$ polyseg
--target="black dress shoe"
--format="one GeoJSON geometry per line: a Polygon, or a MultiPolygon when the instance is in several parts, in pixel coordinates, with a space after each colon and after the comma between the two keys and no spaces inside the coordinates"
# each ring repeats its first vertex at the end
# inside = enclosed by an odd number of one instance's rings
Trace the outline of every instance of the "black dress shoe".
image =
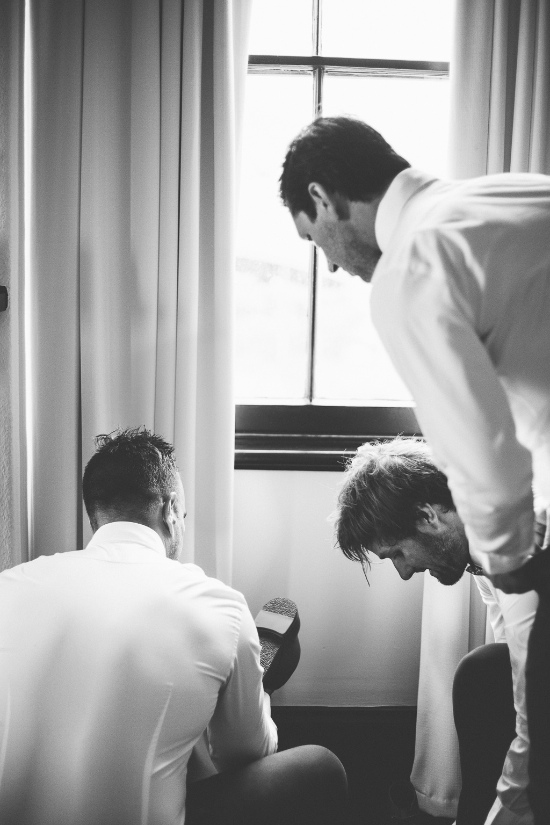
{"type": "Polygon", "coordinates": [[[298,633],[300,626],[300,620],[296,604],[291,600],[284,598],[274,598],[265,604],[256,617],[255,621],[258,631],[261,647],[260,662],[264,670],[263,682],[266,692],[271,693],[285,684],[293,673],[297,666],[300,658],[300,643],[298,637],[298,633]]]}

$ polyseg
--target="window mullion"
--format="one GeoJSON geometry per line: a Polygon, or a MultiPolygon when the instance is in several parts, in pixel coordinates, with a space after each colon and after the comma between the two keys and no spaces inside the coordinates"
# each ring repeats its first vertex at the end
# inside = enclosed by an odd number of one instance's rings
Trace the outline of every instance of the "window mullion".
{"type": "Polygon", "coordinates": [[[317,283],[318,261],[319,250],[314,246],[312,246],[310,261],[310,276],[311,290],[309,320],[308,364],[308,376],[307,397],[310,404],[313,400],[315,391],[315,356],[316,334],[317,293],[317,283]]]}
{"type": "Polygon", "coordinates": [[[312,0],[312,18],[313,30],[312,32],[313,48],[312,54],[317,56],[321,54],[321,15],[322,7],[321,9],[322,0],[312,0]]]}

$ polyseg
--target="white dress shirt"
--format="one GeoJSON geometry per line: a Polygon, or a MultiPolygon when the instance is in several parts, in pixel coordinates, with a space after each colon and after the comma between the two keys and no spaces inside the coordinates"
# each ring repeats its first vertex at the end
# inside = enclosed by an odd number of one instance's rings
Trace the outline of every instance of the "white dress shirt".
{"type": "Polygon", "coordinates": [[[507,643],[510,654],[512,672],[514,703],[516,711],[516,737],[510,745],[497,786],[497,797],[484,825],[533,825],[533,815],[527,798],[529,743],[526,709],[525,684],[525,668],[527,653],[527,642],[538,604],[538,595],[533,591],[523,594],[505,594],[493,586],[488,578],[475,575],[475,580],[488,611],[488,615],[496,642],[507,643]]]}
{"type": "Polygon", "coordinates": [[[472,555],[490,575],[519,568],[533,550],[533,483],[544,507],[550,503],[550,177],[532,174],[502,174],[464,181],[442,181],[409,168],[396,177],[379,204],[375,228],[377,240],[383,253],[373,276],[371,303],[373,321],[397,369],[416,401],[418,420],[440,466],[447,476],[454,501],[466,529],[472,555]]]}
{"type": "Polygon", "coordinates": [[[187,766],[192,749],[207,727],[214,764],[221,770],[237,767],[276,751],[277,730],[270,717],[269,697],[263,692],[257,629],[242,595],[214,579],[208,578],[197,566],[167,559],[161,538],[149,528],[132,522],[115,522],[101,527],[84,550],[41,557],[0,574],[0,822],[7,825],[180,825],[184,822],[187,766]]]}

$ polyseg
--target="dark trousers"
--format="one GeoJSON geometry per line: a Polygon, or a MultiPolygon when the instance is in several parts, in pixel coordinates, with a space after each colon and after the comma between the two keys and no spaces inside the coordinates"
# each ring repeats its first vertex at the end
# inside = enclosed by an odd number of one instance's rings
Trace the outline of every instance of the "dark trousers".
{"type": "Polygon", "coordinates": [[[548,567],[536,588],[539,593],[540,600],[529,641],[526,669],[526,696],[528,727],[530,742],[529,775],[528,797],[536,825],[549,825],[550,821],[550,585],[550,552],[546,551],[540,555],[544,556],[548,567]]]}
{"type": "Polygon", "coordinates": [[[550,821],[550,548],[533,556],[526,564],[511,573],[492,577],[493,583],[506,592],[525,592],[533,589],[538,593],[540,601],[529,640],[526,668],[526,699],[528,726],[530,741],[528,798],[533,812],[535,825],[549,825],[550,821]]]}
{"type": "Polygon", "coordinates": [[[483,825],[496,796],[496,785],[501,774],[507,751],[515,735],[516,717],[513,698],[512,673],[508,645],[492,643],[473,650],[462,659],[455,674],[453,688],[453,710],[459,745],[462,785],[457,814],[456,825],[483,825]]]}

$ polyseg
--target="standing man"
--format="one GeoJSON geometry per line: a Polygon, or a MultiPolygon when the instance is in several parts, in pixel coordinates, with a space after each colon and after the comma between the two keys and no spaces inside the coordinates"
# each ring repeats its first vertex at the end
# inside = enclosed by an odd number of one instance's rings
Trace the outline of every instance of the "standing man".
{"type": "Polygon", "coordinates": [[[344,769],[334,755],[322,748],[307,746],[277,753],[277,732],[270,716],[270,697],[263,691],[258,633],[243,596],[190,564],[179,563],[184,535],[185,500],[172,446],[143,428],[97,437],[98,448],[84,471],[83,497],[94,535],[86,549],[37,558],[0,574],[0,822],[4,825],[184,825],[240,825],[256,823],[307,822],[310,814],[326,825],[342,822],[346,785],[344,769]],[[187,769],[191,752],[207,730],[212,758],[219,773],[191,784],[187,769]]]}
{"type": "Polygon", "coordinates": [[[537,593],[505,594],[498,590],[472,561],[464,527],[455,508],[445,475],[434,464],[429,448],[421,440],[398,438],[388,442],[363,445],[350,463],[339,495],[336,526],[337,541],[345,556],[368,567],[371,554],[381,559],[390,559],[402,579],[409,580],[415,573],[427,571],[444,585],[453,585],[467,572],[472,573],[487,608],[496,643],[477,648],[463,659],[455,676],[453,692],[454,717],[459,741],[462,784],[455,825],[532,825],[533,817],[527,797],[529,744],[525,704],[525,665],[528,639],[538,602],[537,593]]]}
{"type": "Polygon", "coordinates": [[[418,419],[439,467],[445,472],[458,514],[464,524],[471,554],[497,587],[512,593],[537,588],[540,603],[530,642],[527,699],[532,747],[529,794],[537,825],[549,825],[550,816],[550,554],[534,555],[532,486],[546,508],[550,500],[550,177],[532,174],[501,174],[463,181],[443,181],[414,169],[393,151],[381,135],[361,121],[343,117],[316,119],[291,143],[282,168],[281,197],[290,210],[300,236],[317,244],[326,254],[330,268],[340,267],[372,283],[372,319],[397,369],[416,401],[418,419]]]}

